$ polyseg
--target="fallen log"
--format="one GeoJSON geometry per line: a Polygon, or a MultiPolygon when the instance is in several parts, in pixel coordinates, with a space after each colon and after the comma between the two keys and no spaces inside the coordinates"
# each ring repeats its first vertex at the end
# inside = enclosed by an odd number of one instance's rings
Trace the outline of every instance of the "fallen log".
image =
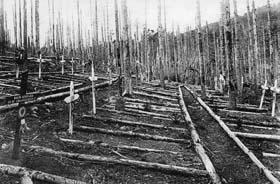
{"type": "Polygon", "coordinates": [[[162,125],[150,124],[139,122],[124,120],[115,119],[111,118],[98,117],[90,115],[83,115],[83,118],[85,118],[100,121],[110,123],[117,123],[132,126],[139,126],[151,128],[158,129],[167,129],[171,130],[184,132],[187,131],[186,129],[182,128],[171,127],[162,125]]]}
{"type": "Polygon", "coordinates": [[[280,158],[280,155],[279,154],[269,153],[264,153],[266,152],[262,153],[263,157],[276,158],[280,158]]]}
{"type": "Polygon", "coordinates": [[[185,153],[177,152],[166,150],[162,150],[146,148],[138,147],[136,146],[120,145],[115,146],[107,144],[108,143],[103,143],[91,141],[85,142],[86,141],[76,140],[60,138],[60,141],[68,143],[77,144],[79,145],[80,144],[92,146],[95,145],[104,147],[109,148],[121,149],[126,150],[142,152],[146,152],[163,153],[170,154],[179,156],[184,155],[193,156],[191,157],[196,156],[193,154],[189,154],[185,153]]]}
{"type": "Polygon", "coordinates": [[[267,130],[271,131],[271,130],[275,131],[279,131],[280,133],[280,128],[267,127],[255,125],[251,125],[241,124],[241,125],[230,123],[225,123],[229,126],[236,127],[243,127],[256,129],[267,130]]]}
{"type": "Polygon", "coordinates": [[[209,175],[206,171],[192,168],[182,167],[172,165],[168,165],[155,163],[139,161],[135,160],[123,159],[117,159],[110,157],[104,157],[92,155],[82,154],[72,153],[60,151],[57,151],[47,148],[35,146],[30,147],[36,151],[36,152],[45,153],[61,157],[61,156],[73,159],[85,161],[89,161],[105,163],[110,163],[115,164],[132,166],[141,168],[146,169],[153,169],[168,172],[178,173],[186,175],[194,175],[206,177],[209,175]]]}
{"type": "MultiPolygon", "coordinates": [[[[150,109],[150,110],[154,111],[165,112],[181,112],[181,110],[177,108],[173,108],[158,106],[152,105],[148,105],[150,109]]],[[[145,110],[146,108],[146,104],[139,104],[133,103],[135,104],[125,102],[125,107],[134,109],[145,110]]]]}
{"type": "Polygon", "coordinates": [[[221,184],[221,180],[216,171],[214,167],[203,146],[201,145],[199,136],[196,130],[194,123],[193,123],[189,113],[187,110],[185,103],[183,99],[183,96],[181,88],[183,86],[179,86],[179,103],[181,106],[182,111],[184,115],[185,121],[188,125],[191,131],[191,135],[195,148],[196,151],[202,161],[212,180],[214,184],[221,184]]]}
{"type": "MultiPolygon", "coordinates": [[[[69,96],[69,91],[65,92],[64,92],[56,94],[40,97],[35,100],[24,103],[21,105],[30,105],[45,102],[52,99],[62,98],[68,96],[69,96]]],[[[19,103],[13,103],[15,104],[11,104],[0,106],[0,112],[6,110],[8,110],[16,108],[19,106],[19,103]]],[[[75,94],[80,93],[91,90],[92,88],[92,86],[85,86],[87,87],[82,87],[75,90],[75,94]]],[[[109,82],[107,81],[99,84],[96,84],[95,88],[101,88],[109,85],[109,82]]],[[[118,80],[116,79],[112,80],[114,81],[118,80]]]]}
{"type": "Polygon", "coordinates": [[[200,104],[219,124],[233,141],[237,142],[236,143],[244,153],[248,155],[250,158],[265,175],[273,184],[280,184],[280,183],[276,177],[274,176],[273,175],[271,171],[267,169],[253,153],[244,145],[241,141],[227,126],[220,118],[220,117],[215,114],[206,104],[202,99],[194,94],[190,89],[185,86],[184,87],[185,89],[190,92],[190,93],[200,104]]]}
{"type": "Polygon", "coordinates": [[[260,134],[245,133],[237,132],[233,132],[236,136],[248,138],[252,139],[265,140],[270,141],[274,141],[279,142],[280,140],[280,136],[276,135],[260,134]]]}
{"type": "Polygon", "coordinates": [[[143,104],[147,104],[147,103],[152,105],[163,106],[176,108],[180,108],[181,107],[177,104],[172,103],[168,102],[159,103],[151,101],[152,100],[145,100],[137,99],[129,98],[125,97],[124,100],[128,103],[132,103],[143,104]]]}
{"type": "Polygon", "coordinates": [[[160,117],[165,118],[170,118],[170,116],[165,114],[156,113],[140,110],[128,108],[125,108],[125,111],[130,112],[141,114],[146,114],[147,115],[160,117]]]}
{"type": "Polygon", "coordinates": [[[229,116],[242,117],[246,116],[253,117],[260,116],[262,117],[267,115],[267,113],[259,113],[249,112],[241,111],[231,110],[223,109],[219,109],[219,112],[221,112],[225,114],[225,115],[228,114],[229,116]]]}
{"type": "Polygon", "coordinates": [[[86,184],[86,182],[79,181],[65,178],[63,177],[50,174],[46,173],[40,171],[30,170],[26,168],[15,166],[0,164],[0,171],[1,173],[11,175],[20,177],[24,175],[25,173],[29,175],[33,180],[37,180],[51,183],[58,184],[86,184]]]}
{"type": "Polygon", "coordinates": [[[167,121],[173,121],[169,118],[166,118],[154,116],[149,115],[145,114],[134,113],[130,112],[115,110],[114,109],[115,107],[114,106],[110,106],[106,105],[105,107],[108,107],[112,109],[105,108],[101,108],[97,107],[97,110],[104,111],[105,111],[118,114],[123,115],[127,115],[141,117],[146,117],[160,120],[167,121]]]}
{"type": "Polygon", "coordinates": [[[150,94],[137,91],[133,91],[134,96],[135,95],[148,97],[153,98],[155,98],[161,100],[166,100],[170,101],[177,102],[178,100],[174,98],[170,98],[165,96],[159,95],[150,94]]]}
{"type": "Polygon", "coordinates": [[[280,124],[278,123],[267,122],[263,121],[264,122],[258,122],[254,120],[255,121],[241,119],[239,120],[240,119],[226,118],[221,118],[222,122],[223,121],[229,122],[237,124],[237,123],[239,124],[240,122],[243,126],[243,124],[248,125],[260,126],[267,127],[273,127],[271,128],[275,127],[280,128],[280,124]]]}
{"type": "Polygon", "coordinates": [[[178,95],[176,93],[172,92],[168,92],[158,91],[154,89],[149,90],[144,88],[134,88],[135,90],[142,91],[147,93],[151,93],[153,94],[167,96],[165,97],[177,98],[178,95]]]}
{"type": "Polygon", "coordinates": [[[144,134],[131,132],[119,131],[110,130],[98,128],[91,127],[85,126],[81,126],[77,127],[78,126],[74,127],[74,130],[84,132],[91,132],[105,134],[117,136],[123,136],[134,137],[149,140],[161,141],[170,142],[180,143],[184,143],[188,142],[187,140],[183,139],[176,139],[168,137],[166,137],[155,135],[144,134]]]}

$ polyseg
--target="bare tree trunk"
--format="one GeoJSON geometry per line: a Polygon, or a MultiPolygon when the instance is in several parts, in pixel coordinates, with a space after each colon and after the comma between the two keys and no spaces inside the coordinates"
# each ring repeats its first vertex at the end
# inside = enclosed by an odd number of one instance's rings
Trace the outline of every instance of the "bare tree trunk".
{"type": "MultiPolygon", "coordinates": [[[[23,8],[24,12],[24,48],[26,53],[27,53],[28,47],[28,42],[27,27],[27,4],[26,0],[24,0],[24,4],[23,8]]],[[[25,56],[26,58],[27,60],[27,55],[25,56]]]]}
{"type": "Polygon", "coordinates": [[[121,49],[120,39],[119,22],[118,4],[118,1],[116,0],[114,1],[115,5],[115,23],[116,29],[115,27],[116,33],[116,51],[117,51],[116,55],[117,63],[119,71],[119,96],[122,96],[123,91],[122,88],[122,66],[121,59],[120,54],[121,56],[120,49],[121,51],[120,47],[121,49]]]}
{"type": "Polygon", "coordinates": [[[161,19],[161,0],[159,0],[158,3],[159,3],[158,6],[158,34],[159,50],[159,61],[160,77],[160,84],[162,88],[165,88],[164,75],[163,63],[164,55],[163,38],[162,32],[163,34],[161,19]]]}
{"type": "Polygon", "coordinates": [[[247,12],[248,28],[248,34],[249,40],[248,51],[248,55],[249,71],[249,79],[251,80],[255,80],[252,74],[253,72],[254,74],[254,70],[252,73],[253,65],[253,57],[252,59],[253,53],[253,44],[252,29],[251,24],[250,9],[249,0],[247,0],[247,12]]]}
{"type": "Polygon", "coordinates": [[[257,26],[257,22],[256,11],[255,4],[254,0],[253,1],[252,9],[253,13],[252,12],[253,16],[253,26],[254,42],[254,58],[253,67],[254,79],[254,83],[257,85],[259,82],[260,67],[259,62],[259,52],[258,43],[257,26]]]}
{"type": "Polygon", "coordinates": [[[35,0],[35,17],[36,33],[36,50],[39,51],[40,47],[40,23],[39,8],[39,0],[35,0]]]}
{"type": "Polygon", "coordinates": [[[271,11],[270,0],[267,0],[268,12],[267,17],[268,15],[268,20],[267,24],[268,30],[269,48],[269,63],[271,67],[271,69],[269,69],[270,76],[269,77],[271,84],[274,84],[274,78],[275,78],[273,74],[274,74],[274,66],[273,49],[273,41],[272,37],[271,22],[271,11]]]}
{"type": "Polygon", "coordinates": [[[198,46],[200,67],[200,76],[201,94],[203,99],[207,98],[206,97],[205,77],[205,70],[204,65],[205,67],[203,52],[202,34],[201,31],[201,22],[200,5],[200,0],[197,0],[197,23],[198,41],[198,46]]]}
{"type": "Polygon", "coordinates": [[[13,1],[15,2],[14,5],[14,30],[15,44],[15,48],[17,48],[18,44],[18,28],[17,30],[18,25],[16,24],[18,24],[17,19],[18,21],[17,12],[17,1],[13,1]]]}
{"type": "Polygon", "coordinates": [[[235,109],[237,105],[237,99],[236,101],[237,93],[237,82],[235,70],[234,63],[232,56],[232,41],[231,24],[230,13],[229,4],[227,3],[225,3],[226,17],[225,27],[226,39],[226,43],[228,51],[227,52],[227,59],[229,62],[229,104],[231,109],[235,109]]]}
{"type": "Polygon", "coordinates": [[[31,41],[31,45],[30,52],[31,50],[31,55],[34,55],[34,15],[33,17],[34,11],[34,5],[33,0],[29,1],[31,2],[31,10],[30,14],[31,12],[31,18],[30,16],[31,20],[30,19],[31,23],[31,38],[30,43],[31,41]]]}

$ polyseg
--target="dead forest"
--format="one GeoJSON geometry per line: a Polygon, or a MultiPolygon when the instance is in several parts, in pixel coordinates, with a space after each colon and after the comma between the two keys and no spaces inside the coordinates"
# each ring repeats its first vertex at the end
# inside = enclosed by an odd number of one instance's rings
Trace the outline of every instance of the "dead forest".
{"type": "Polygon", "coordinates": [[[183,28],[175,24],[169,25],[167,0],[155,0],[156,5],[157,24],[149,28],[150,17],[148,0],[141,2],[145,8],[141,11],[145,23],[134,20],[130,8],[130,0],[72,0],[68,2],[73,8],[68,10],[64,0],[0,0],[0,183],[6,184],[11,183],[29,184],[44,183],[90,184],[95,183],[176,183],[199,184],[210,183],[221,184],[252,183],[257,184],[280,183],[280,140],[279,65],[280,51],[280,5],[267,0],[264,6],[257,6],[254,0],[221,0],[216,10],[219,14],[219,22],[203,22],[205,14],[200,10],[205,0],[189,1],[196,5],[195,26],[187,25],[183,28]],[[247,9],[245,13],[238,12],[240,6],[247,9]]]}

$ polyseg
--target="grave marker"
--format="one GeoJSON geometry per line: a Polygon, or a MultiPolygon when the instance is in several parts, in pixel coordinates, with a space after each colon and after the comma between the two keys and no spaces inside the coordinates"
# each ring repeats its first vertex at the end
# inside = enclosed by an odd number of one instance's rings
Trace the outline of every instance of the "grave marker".
{"type": "Polygon", "coordinates": [[[69,127],[68,131],[72,136],[73,132],[73,123],[74,125],[73,110],[74,109],[73,106],[74,106],[73,102],[77,100],[79,98],[79,94],[74,94],[74,84],[72,80],[70,83],[70,96],[66,97],[64,100],[68,105],[69,103],[69,127]]]}
{"type": "Polygon", "coordinates": [[[62,72],[61,70],[63,76],[64,74],[64,62],[65,64],[64,56],[62,56],[62,60],[60,61],[62,65],[62,72]]]}
{"type": "Polygon", "coordinates": [[[95,76],[94,71],[94,66],[92,63],[92,72],[90,77],[89,78],[92,83],[92,103],[93,107],[92,112],[93,115],[96,115],[96,107],[95,92],[95,81],[96,81],[99,79],[95,76]]]}
{"type": "Polygon", "coordinates": [[[267,85],[267,80],[265,80],[265,84],[261,86],[263,90],[262,93],[261,101],[260,104],[259,109],[262,109],[264,99],[266,90],[268,90],[269,89],[267,85]]]}

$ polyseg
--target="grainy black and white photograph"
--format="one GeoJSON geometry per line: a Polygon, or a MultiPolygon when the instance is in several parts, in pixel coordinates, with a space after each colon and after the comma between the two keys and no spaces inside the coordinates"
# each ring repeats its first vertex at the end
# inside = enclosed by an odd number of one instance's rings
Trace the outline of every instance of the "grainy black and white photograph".
{"type": "Polygon", "coordinates": [[[280,80],[280,16],[280,0],[0,0],[0,184],[280,184],[280,80]]]}

